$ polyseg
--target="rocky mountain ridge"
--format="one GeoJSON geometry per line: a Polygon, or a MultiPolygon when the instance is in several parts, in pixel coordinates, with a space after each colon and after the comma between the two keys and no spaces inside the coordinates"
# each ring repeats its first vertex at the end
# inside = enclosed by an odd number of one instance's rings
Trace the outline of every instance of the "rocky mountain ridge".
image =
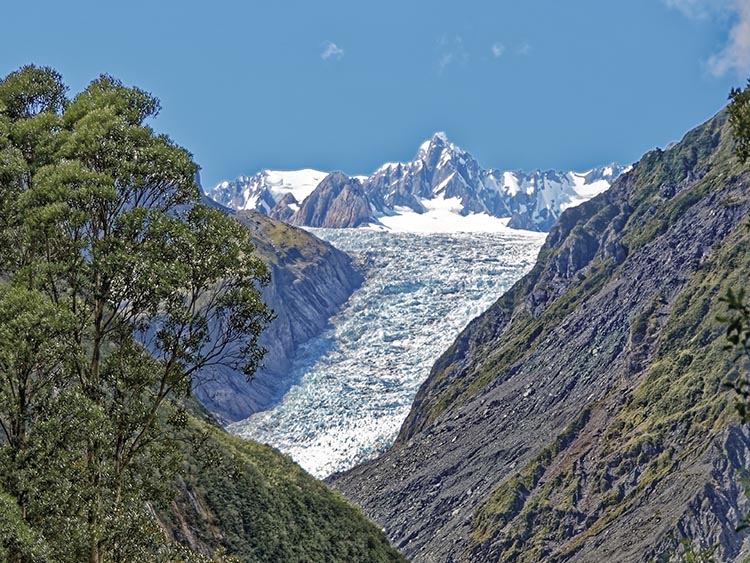
{"type": "Polygon", "coordinates": [[[300,226],[322,226],[341,228],[384,224],[383,218],[409,213],[423,214],[436,202],[451,202],[452,209],[461,216],[480,214],[501,218],[509,218],[509,227],[547,231],[563,210],[580,203],[607,189],[625,168],[614,163],[585,172],[534,171],[529,173],[482,168],[472,155],[449,141],[445,133],[438,133],[421,145],[414,159],[404,163],[386,163],[368,177],[350,177],[340,172],[328,174],[313,170],[282,172],[265,170],[251,177],[241,177],[232,182],[224,181],[207,192],[216,201],[234,209],[255,209],[269,216],[300,226]]]}
{"type": "Polygon", "coordinates": [[[727,287],[742,287],[750,273],[750,237],[744,224],[749,212],[750,172],[735,161],[725,115],[721,113],[666,151],[651,151],[604,194],[563,213],[550,232],[534,269],[465,330],[437,362],[419,392],[395,445],[382,457],[332,478],[330,483],[385,528],[392,542],[415,562],[651,562],[667,555],[681,537],[700,547],[717,545],[717,560],[742,562],[750,550],[748,537],[735,529],[750,506],[737,473],[750,467],[750,434],[735,421],[731,396],[722,383],[737,373],[716,316],[727,287]]]}
{"type": "Polygon", "coordinates": [[[354,267],[349,256],[307,232],[268,217],[255,211],[235,212],[236,219],[247,228],[257,251],[269,268],[271,276],[269,285],[262,290],[263,299],[276,314],[276,318],[262,334],[258,342],[267,350],[262,363],[249,383],[243,374],[223,367],[202,375],[194,389],[195,395],[208,410],[224,423],[241,420],[260,410],[267,408],[282,396],[293,382],[289,378],[291,362],[295,352],[301,345],[321,332],[341,305],[362,282],[362,276],[354,267]]]}

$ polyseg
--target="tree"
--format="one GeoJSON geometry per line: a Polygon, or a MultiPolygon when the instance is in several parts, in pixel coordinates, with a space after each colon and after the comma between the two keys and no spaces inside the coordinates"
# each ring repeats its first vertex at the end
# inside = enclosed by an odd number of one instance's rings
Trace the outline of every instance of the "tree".
{"type": "Polygon", "coordinates": [[[745,163],[750,156],[750,78],[745,89],[734,88],[730,91],[729,98],[731,101],[728,107],[728,111],[729,115],[728,120],[732,129],[735,142],[735,153],[740,162],[745,163]]]}
{"type": "MultiPolygon", "coordinates": [[[[0,83],[0,240],[15,249],[1,263],[10,288],[7,299],[23,302],[21,290],[34,297],[25,313],[39,321],[39,346],[32,351],[46,360],[33,378],[37,386],[54,391],[37,405],[0,403],[0,416],[22,418],[30,429],[20,446],[9,439],[5,448],[32,470],[20,472],[15,488],[27,490],[26,518],[69,537],[57,550],[62,560],[126,561],[144,557],[143,547],[154,543],[144,531],[152,519],[144,502],[165,497],[179,462],[168,428],[185,422],[177,398],[190,392],[193,379],[210,366],[224,363],[251,375],[263,354],[256,339],[273,316],[260,299],[259,286],[267,281],[267,267],[254,255],[247,231],[225,214],[201,204],[191,155],[165,136],[156,134],[146,122],[158,115],[159,103],[152,95],[107,76],[100,77],[69,102],[57,72],[26,66],[0,83]],[[45,473],[35,470],[39,464],[50,466],[45,473]]],[[[12,350],[26,328],[7,325],[9,360],[0,366],[4,376],[0,397],[10,396],[24,378],[12,350]]]]}
{"type": "MultiPolygon", "coordinates": [[[[750,359],[750,306],[746,302],[746,295],[744,287],[736,291],[730,289],[722,299],[727,306],[727,315],[719,318],[726,324],[726,336],[729,343],[727,348],[735,352],[737,361],[746,362],[750,359]]],[[[750,157],[750,79],[745,89],[733,88],[728,96],[731,101],[728,107],[728,120],[731,127],[735,143],[734,152],[739,161],[744,164],[750,157]]],[[[750,422],[750,380],[746,377],[741,377],[728,384],[740,396],[736,406],[744,422],[750,422]]],[[[750,230],[750,219],[746,226],[750,230]]]]}

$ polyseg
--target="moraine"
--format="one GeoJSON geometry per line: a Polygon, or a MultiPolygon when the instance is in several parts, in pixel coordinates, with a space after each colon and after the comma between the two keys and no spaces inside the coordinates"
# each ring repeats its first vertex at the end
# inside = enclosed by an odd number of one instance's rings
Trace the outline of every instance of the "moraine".
{"type": "Polygon", "coordinates": [[[450,345],[468,322],[488,308],[504,291],[532,267],[545,234],[506,229],[492,233],[400,233],[347,229],[315,229],[313,233],[355,257],[365,272],[365,284],[350,297],[324,334],[305,345],[295,360],[292,377],[296,383],[273,409],[259,413],[228,427],[235,434],[271,444],[286,453],[312,474],[320,478],[351,467],[381,453],[392,443],[418,389],[438,356],[450,345]]]}

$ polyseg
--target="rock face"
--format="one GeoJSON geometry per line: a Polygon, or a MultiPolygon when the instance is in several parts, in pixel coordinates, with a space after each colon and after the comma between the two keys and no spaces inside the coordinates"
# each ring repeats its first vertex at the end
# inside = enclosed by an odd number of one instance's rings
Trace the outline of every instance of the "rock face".
{"type": "Polygon", "coordinates": [[[340,172],[333,172],[327,176],[305,200],[299,209],[288,221],[292,224],[302,226],[330,228],[345,228],[358,227],[364,224],[374,222],[371,216],[370,203],[364,192],[361,182],[357,179],[348,177],[340,172]]]}
{"type": "Polygon", "coordinates": [[[421,145],[414,159],[410,162],[385,164],[368,177],[349,178],[338,171],[329,175],[315,170],[306,170],[286,172],[263,171],[252,177],[241,177],[232,182],[223,182],[209,191],[209,195],[222,204],[237,210],[255,209],[267,215],[302,226],[342,228],[378,223],[378,218],[410,212],[424,213],[431,202],[455,199],[457,212],[463,215],[482,213],[495,217],[510,218],[509,227],[547,231],[564,209],[578,204],[607,189],[625,168],[616,164],[595,168],[585,173],[548,171],[529,172],[483,169],[472,155],[449,141],[445,133],[438,133],[421,145]]]}
{"type": "Polygon", "coordinates": [[[732,141],[723,113],[691,132],[671,149],[651,151],[604,194],[563,213],[550,232],[534,269],[485,313],[473,321],[437,362],[418,394],[394,446],[380,458],[332,478],[330,483],[385,528],[393,543],[415,562],[647,562],[659,560],[683,537],[702,547],[718,544],[716,560],[738,562],[748,556],[748,538],[734,530],[750,506],[737,472],[750,467],[750,435],[736,423],[731,395],[722,384],[737,370],[716,316],[723,309],[719,299],[729,287],[745,287],[750,273],[750,235],[744,225],[749,211],[750,173],[731,156],[732,141]]]}
{"type": "Polygon", "coordinates": [[[196,397],[222,422],[235,422],[271,405],[282,396],[293,382],[288,377],[295,350],[306,341],[319,334],[339,308],[362,282],[362,277],[353,267],[351,260],[347,255],[307,232],[272,219],[253,211],[237,213],[236,218],[248,228],[258,251],[271,270],[271,282],[263,291],[263,299],[274,311],[277,317],[261,336],[260,343],[267,349],[262,368],[257,371],[249,384],[241,373],[223,369],[216,373],[204,374],[195,388],[196,397]]]}

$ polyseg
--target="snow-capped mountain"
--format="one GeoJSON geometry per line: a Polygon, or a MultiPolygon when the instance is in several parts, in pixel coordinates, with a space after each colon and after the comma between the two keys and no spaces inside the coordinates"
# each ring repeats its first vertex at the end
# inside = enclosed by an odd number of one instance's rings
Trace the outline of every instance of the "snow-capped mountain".
{"type": "Polygon", "coordinates": [[[301,226],[350,227],[370,225],[406,231],[417,224],[438,230],[492,230],[505,226],[534,230],[548,230],[563,210],[587,200],[607,189],[625,168],[613,163],[584,172],[535,171],[530,173],[482,168],[471,154],[449,141],[445,133],[439,132],[420,146],[414,160],[401,163],[386,163],[368,177],[350,177],[338,172],[328,174],[313,170],[285,172],[263,171],[250,178],[242,177],[232,182],[222,182],[208,194],[224,205],[238,209],[254,208],[273,217],[301,226]],[[507,222],[487,221],[491,218],[506,218],[507,222]]]}
{"type": "Polygon", "coordinates": [[[299,204],[312,193],[321,181],[326,177],[328,173],[310,169],[304,169],[295,171],[278,171],[264,170],[251,177],[242,176],[233,181],[224,181],[207,192],[210,197],[225,206],[237,210],[250,210],[254,209],[277,218],[288,219],[288,217],[278,217],[280,210],[282,215],[286,214],[282,210],[287,209],[291,211],[290,217],[298,208],[299,204]]]}

